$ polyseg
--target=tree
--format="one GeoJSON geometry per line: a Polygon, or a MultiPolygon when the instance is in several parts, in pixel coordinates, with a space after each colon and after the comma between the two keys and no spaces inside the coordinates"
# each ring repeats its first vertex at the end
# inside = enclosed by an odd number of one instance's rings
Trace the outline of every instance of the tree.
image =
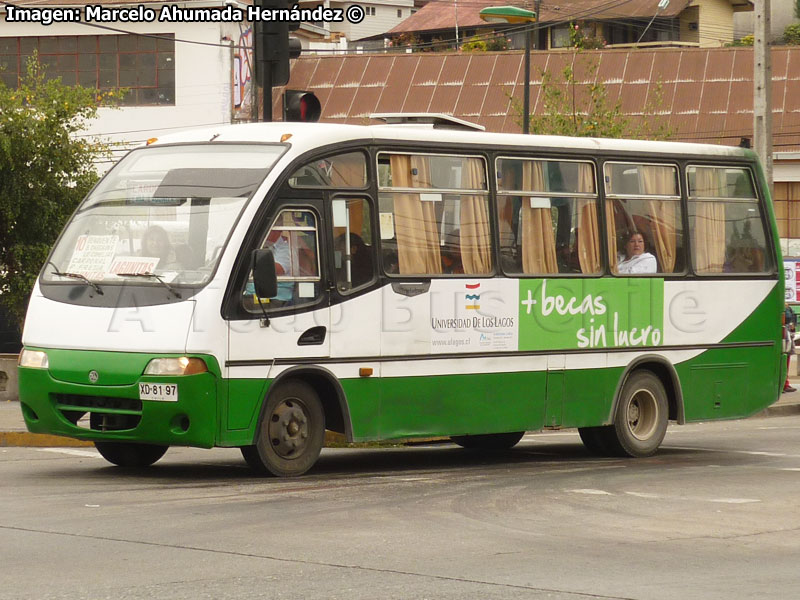
{"type": "MultiPolygon", "coordinates": [[[[579,137],[634,138],[664,140],[671,138],[674,132],[660,114],[663,103],[662,87],[659,81],[652,87],[647,102],[640,113],[634,117],[623,113],[621,100],[611,103],[605,85],[597,79],[598,64],[578,50],[561,72],[561,80],[555,83],[550,72],[542,72],[540,93],[542,109],[537,115],[530,115],[530,130],[532,134],[562,135],[579,137]],[[581,83],[576,77],[576,67],[583,72],[581,83]],[[579,57],[586,57],[580,62],[579,57]]],[[[522,120],[522,110],[518,100],[512,98],[512,108],[520,117],[520,125],[522,120]]]]}
{"type": "Polygon", "coordinates": [[[115,92],[101,93],[94,89],[63,85],[59,79],[48,79],[35,56],[28,63],[27,72],[17,89],[12,89],[0,83],[0,302],[21,326],[33,285],[54,241],[78,203],[99,178],[94,165],[97,159],[108,155],[108,147],[97,141],[77,135],[96,114],[99,103],[115,96],[115,92]]]}

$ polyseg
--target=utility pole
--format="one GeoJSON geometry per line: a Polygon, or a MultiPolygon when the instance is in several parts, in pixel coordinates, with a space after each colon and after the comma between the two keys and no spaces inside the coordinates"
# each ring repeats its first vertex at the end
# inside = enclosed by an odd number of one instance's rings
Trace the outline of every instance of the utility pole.
{"type": "Polygon", "coordinates": [[[754,56],[754,147],[763,166],[771,192],[773,187],[773,151],[772,128],[772,103],[771,99],[772,85],[772,74],[771,51],[769,39],[771,32],[771,0],[755,0],[754,56]]]}

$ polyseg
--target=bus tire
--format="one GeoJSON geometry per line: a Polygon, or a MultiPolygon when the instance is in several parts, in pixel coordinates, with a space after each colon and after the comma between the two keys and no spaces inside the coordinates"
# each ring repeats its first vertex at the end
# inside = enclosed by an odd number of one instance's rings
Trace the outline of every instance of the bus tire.
{"type": "Polygon", "coordinates": [[[664,387],[660,379],[651,371],[643,369],[632,373],[623,386],[615,413],[613,428],[608,428],[608,441],[614,453],[622,456],[639,457],[646,457],[655,453],[663,440],[665,435],[668,423],[668,402],[664,387]]]}
{"type": "Polygon", "coordinates": [[[105,442],[97,441],[93,443],[101,456],[109,462],[120,467],[131,468],[140,468],[149,466],[155,463],[166,453],[168,446],[162,445],[133,443],[125,442],[105,442]]]}
{"type": "Polygon", "coordinates": [[[523,436],[525,432],[513,432],[509,433],[456,436],[451,436],[451,440],[458,445],[466,449],[497,451],[506,450],[511,448],[519,442],[523,436]]]}
{"type": "Polygon", "coordinates": [[[310,385],[300,381],[288,381],[279,385],[268,397],[257,428],[255,444],[241,448],[242,454],[249,466],[261,474],[285,477],[302,475],[314,465],[318,458],[324,442],[325,422],[323,407],[317,393],[310,385]]]}

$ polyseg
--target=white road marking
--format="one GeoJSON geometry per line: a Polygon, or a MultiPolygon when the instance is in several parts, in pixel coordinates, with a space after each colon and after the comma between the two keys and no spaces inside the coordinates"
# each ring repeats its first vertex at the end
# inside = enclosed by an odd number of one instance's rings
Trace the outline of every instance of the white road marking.
{"type": "Polygon", "coordinates": [[[709,499],[708,501],[716,503],[738,504],[757,503],[762,501],[760,499],[738,498],[719,498],[717,499],[709,499]]]}
{"type": "Polygon", "coordinates": [[[761,451],[751,451],[701,447],[692,447],[682,446],[664,445],[665,448],[678,450],[699,451],[707,452],[730,453],[742,454],[756,456],[781,457],[800,458],[800,455],[761,451]]]}
{"type": "Polygon", "coordinates": [[[646,493],[634,492],[626,491],[625,494],[630,495],[636,497],[651,499],[658,499],[662,497],[657,494],[651,493],[646,493]]]}
{"type": "Polygon", "coordinates": [[[78,450],[62,448],[42,448],[37,450],[40,452],[47,452],[70,455],[75,456],[93,458],[101,458],[99,454],[95,451],[83,450],[78,450]]]}
{"type": "MultiPolygon", "coordinates": [[[[638,498],[660,500],[706,502],[732,504],[744,504],[761,502],[761,499],[743,498],[705,498],[663,495],[659,494],[630,491],[624,491],[622,494],[638,498]]],[[[601,495],[613,496],[617,495],[603,490],[593,489],[574,489],[567,492],[589,495],[601,495]]]]}

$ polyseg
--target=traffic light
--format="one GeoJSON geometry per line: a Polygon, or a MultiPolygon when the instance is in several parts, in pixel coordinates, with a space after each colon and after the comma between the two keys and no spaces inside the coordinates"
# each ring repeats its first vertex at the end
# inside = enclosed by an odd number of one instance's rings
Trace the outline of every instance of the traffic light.
{"type": "MultiPolygon", "coordinates": [[[[265,85],[265,75],[269,69],[270,83],[273,87],[285,85],[289,82],[289,59],[298,57],[301,52],[300,40],[289,36],[289,32],[299,28],[300,22],[256,20],[254,32],[255,59],[256,67],[255,75],[258,85],[265,85]]],[[[255,0],[256,7],[263,10],[284,10],[289,8],[288,0],[255,0]]]]}
{"type": "Polygon", "coordinates": [[[284,121],[305,122],[317,122],[321,114],[321,105],[318,99],[312,92],[301,90],[285,90],[283,97],[283,115],[284,121]]]}

